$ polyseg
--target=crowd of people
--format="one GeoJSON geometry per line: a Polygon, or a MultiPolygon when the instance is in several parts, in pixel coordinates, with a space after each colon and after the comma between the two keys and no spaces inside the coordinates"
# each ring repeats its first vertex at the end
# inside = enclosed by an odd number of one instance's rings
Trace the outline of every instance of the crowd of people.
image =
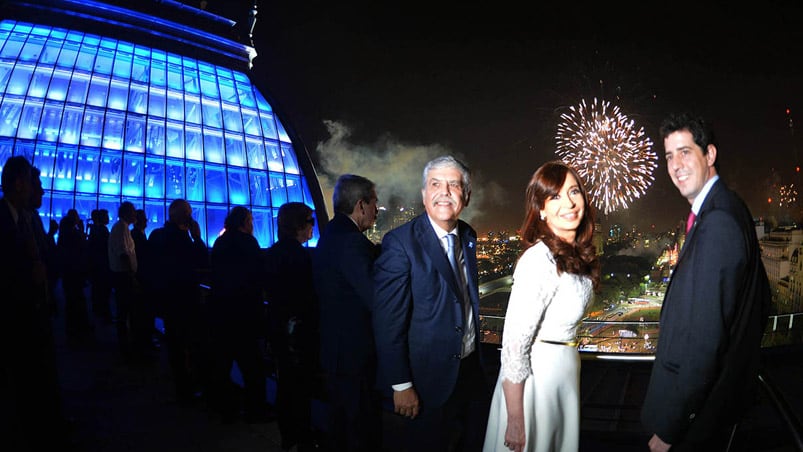
{"type": "MultiPolygon", "coordinates": [[[[5,356],[0,391],[4,406],[0,423],[21,447],[53,439],[30,434],[43,419],[62,426],[50,319],[55,280],[62,279],[68,335],[79,341],[92,333],[89,312],[116,324],[121,353],[134,362],[149,357],[155,315],[164,320],[166,346],[178,404],[195,404],[200,397],[226,421],[264,422],[273,419],[266,395],[266,349],[273,361],[277,386],[275,410],[283,449],[350,451],[578,451],[580,431],[580,365],[576,331],[600,283],[600,262],[592,240],[596,212],[579,171],[560,161],[546,162],[536,170],[527,186],[521,237],[525,245],[514,272],[501,349],[501,369],[493,369],[480,347],[476,231],[459,217],[471,199],[472,185],[470,168],[453,156],[440,156],[423,166],[421,194],[425,212],[387,233],[379,246],[363,235],[377,220],[378,202],[376,183],[358,174],[341,174],[333,191],[334,216],[321,231],[318,247],[304,246],[313,236],[316,212],[304,203],[289,202],[278,208],[276,243],[262,250],[253,235],[253,218],[248,207],[232,207],[210,253],[186,199],[171,202],[166,223],[146,236],[147,218],[129,202],[122,202],[110,233],[108,211],[93,211],[88,235],[75,209],[46,232],[38,214],[43,192],[38,172],[24,157],[11,157],[3,166],[0,211],[1,287],[9,315],[0,342],[5,356]],[[330,407],[322,439],[313,434],[311,401],[322,396],[330,407]],[[229,374],[235,362],[243,373],[243,390],[234,387],[229,374]],[[210,285],[209,298],[201,296],[202,281],[210,285]]],[[[673,114],[661,126],[669,176],[691,208],[688,233],[661,311],[661,336],[642,414],[651,450],[727,450],[739,419],[754,400],[762,332],[771,297],[749,210],[718,176],[718,149],[708,124],[698,116],[673,114]]]]}

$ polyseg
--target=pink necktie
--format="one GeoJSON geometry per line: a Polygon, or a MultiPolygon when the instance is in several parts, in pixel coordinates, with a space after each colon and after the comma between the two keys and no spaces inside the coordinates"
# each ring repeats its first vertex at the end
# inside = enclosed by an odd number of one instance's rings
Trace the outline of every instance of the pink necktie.
{"type": "Polygon", "coordinates": [[[693,211],[690,211],[690,212],[687,219],[686,228],[686,234],[688,234],[696,218],[696,216],[693,211]]]}

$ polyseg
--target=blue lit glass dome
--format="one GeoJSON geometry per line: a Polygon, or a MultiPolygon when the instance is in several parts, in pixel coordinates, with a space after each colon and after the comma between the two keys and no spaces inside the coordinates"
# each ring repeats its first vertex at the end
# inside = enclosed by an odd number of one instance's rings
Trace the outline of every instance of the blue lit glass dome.
{"type": "MultiPolygon", "coordinates": [[[[4,19],[0,25],[0,166],[12,155],[24,155],[41,170],[45,196],[40,212],[46,225],[51,217],[57,221],[74,207],[85,221],[94,208],[107,209],[114,220],[120,202],[130,201],[147,212],[149,231],[164,224],[168,204],[177,197],[189,200],[206,242],[210,248],[221,230],[229,208],[236,205],[248,206],[254,214],[254,233],[263,248],[275,242],[277,208],[287,201],[305,202],[316,211],[307,178],[302,172],[291,140],[271,106],[243,72],[190,57],[108,37],[62,28],[4,19]]],[[[317,244],[318,226],[309,245],[317,244]]]]}

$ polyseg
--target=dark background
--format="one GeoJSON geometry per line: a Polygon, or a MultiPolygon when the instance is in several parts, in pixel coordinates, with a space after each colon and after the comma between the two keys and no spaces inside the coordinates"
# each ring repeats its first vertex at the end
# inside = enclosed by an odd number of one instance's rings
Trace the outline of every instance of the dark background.
{"type": "MultiPolygon", "coordinates": [[[[574,2],[520,6],[503,3],[323,3],[259,1],[253,44],[257,51],[252,74],[258,86],[271,100],[281,120],[301,138],[314,163],[328,202],[332,178],[344,172],[355,172],[377,181],[380,202],[389,205],[399,202],[420,205],[421,170],[428,158],[448,152],[463,158],[474,170],[474,195],[465,215],[480,232],[517,229],[523,214],[523,191],[533,171],[543,162],[556,158],[554,139],[561,114],[584,99],[609,101],[646,131],[659,158],[652,186],[627,209],[600,218],[604,228],[614,223],[662,232],[684,221],[688,206],[669,181],[656,128],[667,113],[682,109],[695,110],[713,122],[718,138],[722,177],[744,197],[754,214],[774,223],[800,219],[799,207],[777,207],[778,185],[799,182],[795,169],[802,144],[794,129],[803,108],[801,7],[773,1],[741,7],[728,3],[701,4],[663,3],[658,6],[590,6],[574,2]]],[[[252,1],[206,1],[205,9],[237,21],[235,32],[246,43],[248,15],[252,1]]]]}

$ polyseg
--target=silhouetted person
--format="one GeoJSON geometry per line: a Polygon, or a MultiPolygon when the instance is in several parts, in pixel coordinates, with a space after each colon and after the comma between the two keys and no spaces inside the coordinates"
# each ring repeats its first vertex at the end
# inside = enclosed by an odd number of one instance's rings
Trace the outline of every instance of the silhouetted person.
{"type": "Polygon", "coordinates": [[[38,174],[23,156],[8,158],[3,167],[2,178],[3,197],[0,201],[0,287],[3,324],[0,331],[0,438],[5,450],[48,450],[62,448],[66,443],[66,431],[61,412],[55,356],[48,299],[48,283],[47,268],[38,247],[43,237],[36,238],[33,222],[34,204],[35,190],[41,191],[38,174]]]}
{"type": "Polygon", "coordinates": [[[112,287],[112,276],[108,257],[109,219],[108,211],[104,209],[97,209],[92,211],[91,216],[92,223],[89,227],[88,241],[89,263],[89,278],[91,286],[91,297],[93,313],[109,323],[112,321],[112,316],[110,303],[112,287]]]}
{"type": "Polygon", "coordinates": [[[92,329],[88,313],[87,301],[84,290],[87,282],[87,258],[87,241],[82,220],[75,209],[70,209],[59,223],[59,233],[57,245],[61,271],[62,287],[65,301],[64,310],[66,336],[72,341],[81,341],[88,338],[92,329]]]}
{"type": "Polygon", "coordinates": [[[371,318],[374,291],[372,275],[373,263],[381,250],[363,234],[375,224],[378,211],[375,184],[362,176],[347,174],[338,178],[333,195],[334,217],[325,227],[314,253],[313,263],[314,281],[320,309],[320,362],[325,375],[328,400],[331,408],[328,428],[330,448],[339,451],[375,451],[380,449],[381,417],[381,399],[375,388],[376,356],[371,318]]]}
{"type": "Polygon", "coordinates": [[[118,207],[118,221],[113,225],[108,242],[108,258],[113,277],[113,284],[115,295],[117,320],[116,325],[119,346],[121,354],[127,359],[140,360],[144,357],[145,350],[140,349],[142,343],[133,343],[134,333],[139,327],[138,306],[141,292],[136,275],[138,262],[134,243],[129,227],[134,223],[136,209],[132,202],[125,201],[118,207]]]}
{"type": "Polygon", "coordinates": [[[194,402],[196,392],[201,389],[206,378],[204,347],[207,341],[206,326],[201,305],[200,282],[199,270],[208,268],[208,250],[201,237],[199,224],[192,218],[192,208],[185,199],[177,199],[170,204],[167,221],[164,226],[153,231],[147,240],[152,254],[154,293],[157,298],[163,317],[168,358],[174,380],[177,402],[183,406],[194,402]]]}
{"type": "Polygon", "coordinates": [[[150,261],[149,249],[146,232],[148,221],[145,211],[138,208],[135,213],[135,221],[131,231],[131,236],[134,242],[137,259],[137,266],[136,275],[140,290],[139,296],[137,301],[138,315],[141,319],[134,333],[133,339],[138,349],[146,353],[153,352],[153,339],[155,316],[154,298],[150,287],[152,277],[151,273],[152,265],[150,261]]]}
{"type": "Polygon", "coordinates": [[[317,315],[315,294],[313,288],[311,258],[309,251],[302,245],[312,237],[314,221],[312,208],[302,203],[292,202],[280,206],[277,220],[278,228],[278,240],[266,251],[266,292],[268,297],[270,341],[276,364],[277,376],[277,412],[282,448],[286,450],[296,445],[302,450],[312,447],[311,402],[317,366],[317,315]]]}
{"type": "Polygon", "coordinates": [[[266,393],[266,374],[261,342],[265,335],[263,293],[263,255],[258,242],[253,235],[253,218],[249,209],[238,206],[232,208],[225,221],[225,231],[214,243],[211,254],[211,279],[210,328],[215,354],[213,368],[213,404],[225,421],[231,421],[238,415],[240,408],[239,392],[232,382],[230,376],[232,366],[235,361],[243,377],[244,387],[243,411],[246,421],[253,422],[268,420],[266,393]]]}
{"type": "Polygon", "coordinates": [[[40,259],[45,265],[47,272],[46,301],[48,310],[51,315],[56,315],[56,308],[55,287],[58,279],[59,269],[57,251],[54,237],[57,230],[53,225],[54,221],[49,220],[49,229],[46,231],[42,220],[38,210],[42,205],[44,193],[41,180],[41,171],[37,168],[32,166],[32,195],[30,200],[31,222],[33,228],[40,259]]]}

